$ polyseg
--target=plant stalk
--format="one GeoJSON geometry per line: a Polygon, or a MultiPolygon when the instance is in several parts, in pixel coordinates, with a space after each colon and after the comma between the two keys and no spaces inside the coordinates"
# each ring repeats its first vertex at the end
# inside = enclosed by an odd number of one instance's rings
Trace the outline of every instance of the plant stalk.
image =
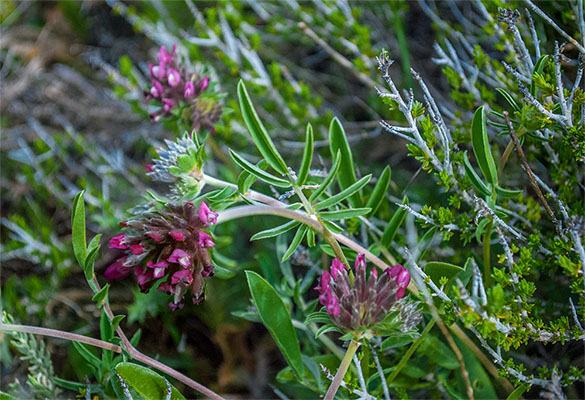
{"type": "Polygon", "coordinates": [[[349,346],[331,385],[330,385],[324,398],[324,400],[333,400],[341,384],[349,366],[351,363],[356,352],[360,345],[358,341],[352,340],[349,346]]]}

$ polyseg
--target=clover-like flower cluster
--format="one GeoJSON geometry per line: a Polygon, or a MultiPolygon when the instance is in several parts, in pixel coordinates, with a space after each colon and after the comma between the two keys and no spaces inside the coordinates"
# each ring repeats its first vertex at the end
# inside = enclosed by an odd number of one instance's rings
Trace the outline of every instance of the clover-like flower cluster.
{"type": "Polygon", "coordinates": [[[373,269],[366,279],[366,260],[364,254],[358,254],[355,263],[355,276],[352,283],[348,272],[349,268],[342,263],[338,258],[334,259],[329,271],[325,270],[322,274],[320,284],[316,289],[320,292],[319,299],[320,303],[324,306],[334,323],[345,330],[354,331],[360,328],[367,328],[383,320],[392,308],[399,305],[398,300],[402,298],[410,281],[410,273],[405,267],[398,265],[387,269],[378,277],[377,269],[373,269]]]}
{"type": "Polygon", "coordinates": [[[161,104],[161,108],[150,115],[152,120],[156,121],[162,116],[171,117],[173,110],[182,108],[182,113],[185,118],[192,120],[192,129],[199,130],[201,126],[211,132],[214,132],[214,123],[218,122],[221,117],[222,108],[218,102],[211,97],[201,98],[202,93],[209,87],[209,78],[206,74],[203,78],[198,74],[183,67],[176,53],[176,47],[174,44],[170,54],[164,46],[160,48],[157,65],[149,64],[151,76],[152,87],[144,92],[146,101],[155,100],[161,104]]]}
{"type": "Polygon", "coordinates": [[[109,248],[123,250],[125,254],[108,267],[104,274],[107,280],[114,280],[126,277],[134,270],[141,292],[147,292],[160,278],[166,278],[156,289],[175,296],[169,305],[171,309],[183,308],[185,295],[191,292],[193,304],[196,304],[204,300],[204,278],[214,275],[214,267],[207,249],[215,247],[211,235],[201,230],[216,222],[218,214],[211,211],[203,201],[198,210],[192,203],[179,204],[167,204],[164,209],[140,214],[134,219],[121,223],[125,228],[125,232],[110,239],[109,248]]]}

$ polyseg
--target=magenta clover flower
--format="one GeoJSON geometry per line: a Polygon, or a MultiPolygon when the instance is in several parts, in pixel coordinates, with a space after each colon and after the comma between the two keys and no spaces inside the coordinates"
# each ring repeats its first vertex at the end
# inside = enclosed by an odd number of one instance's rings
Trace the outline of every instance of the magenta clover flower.
{"type": "Polygon", "coordinates": [[[364,254],[358,254],[354,265],[355,275],[352,283],[349,274],[349,268],[336,258],[333,261],[329,271],[323,271],[319,285],[315,289],[320,293],[319,302],[324,306],[334,323],[345,330],[354,331],[360,328],[367,328],[383,320],[393,307],[401,308],[398,302],[404,295],[404,291],[410,280],[410,275],[407,269],[401,266],[387,268],[379,278],[374,268],[367,278],[366,269],[366,260],[364,254]]]}
{"type": "Polygon", "coordinates": [[[123,279],[133,271],[141,291],[147,292],[159,281],[158,290],[173,295],[173,300],[169,305],[172,310],[183,308],[184,297],[190,293],[192,301],[196,304],[204,300],[204,277],[214,276],[214,269],[208,249],[215,246],[210,234],[201,230],[216,222],[217,214],[209,210],[208,206],[204,203],[198,209],[191,203],[177,204],[169,203],[162,209],[157,209],[137,215],[128,221],[120,224],[125,228],[125,232],[112,238],[109,247],[125,253],[106,269],[104,276],[109,280],[123,279]]]}
{"type": "Polygon", "coordinates": [[[204,100],[201,96],[209,86],[210,82],[207,74],[203,77],[183,66],[177,53],[175,44],[170,54],[163,45],[158,52],[158,65],[149,64],[152,86],[143,92],[147,102],[155,100],[162,106],[150,115],[152,120],[156,121],[161,117],[171,117],[173,110],[183,107],[181,115],[191,120],[193,129],[198,130],[202,127],[211,132],[214,132],[214,125],[221,118],[222,108],[219,102],[209,96],[204,100]]]}

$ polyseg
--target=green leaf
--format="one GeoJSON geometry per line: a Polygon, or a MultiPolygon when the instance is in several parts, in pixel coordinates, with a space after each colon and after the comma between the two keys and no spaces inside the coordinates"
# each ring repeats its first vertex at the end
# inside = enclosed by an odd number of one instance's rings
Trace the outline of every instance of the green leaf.
{"type": "Polygon", "coordinates": [[[297,183],[300,187],[305,183],[308,176],[313,156],[313,148],[314,136],[312,127],[310,123],[307,125],[306,132],[305,145],[304,149],[302,162],[297,179],[297,183]]]}
{"type": "Polygon", "coordinates": [[[268,238],[280,235],[292,229],[300,224],[300,222],[292,220],[282,225],[269,229],[259,232],[253,235],[249,240],[256,240],[268,238]]]}
{"type": "MultiPolygon", "coordinates": [[[[331,155],[337,154],[337,151],[340,151],[341,157],[341,163],[339,173],[337,177],[340,186],[342,190],[347,188],[357,181],[351,149],[348,143],[345,132],[339,120],[335,117],[331,122],[329,131],[330,147],[331,155]]],[[[361,204],[361,199],[358,193],[349,198],[349,203],[354,207],[359,207],[361,204]]]]}
{"type": "Polygon", "coordinates": [[[538,90],[538,89],[535,82],[535,74],[542,75],[544,68],[549,57],[549,55],[542,55],[536,63],[531,78],[530,92],[533,96],[537,96],[538,90]]]}
{"type": "Polygon", "coordinates": [[[327,188],[331,183],[337,174],[340,166],[341,156],[339,150],[333,159],[333,162],[330,170],[328,174],[324,180],[318,188],[313,192],[309,198],[310,201],[316,200],[327,188]]]}
{"type": "Polygon", "coordinates": [[[99,368],[101,361],[90,349],[89,351],[89,346],[79,342],[73,341],[72,342],[72,343],[75,348],[78,352],[89,364],[95,366],[93,367],[99,368]]]}
{"type": "Polygon", "coordinates": [[[448,279],[451,279],[464,271],[464,269],[456,265],[448,263],[442,262],[428,262],[424,269],[425,273],[438,285],[440,278],[444,276],[448,279]]]}
{"type": "Polygon", "coordinates": [[[273,175],[268,173],[257,167],[240,156],[235,152],[230,149],[229,151],[232,158],[236,163],[236,164],[249,173],[266,182],[275,186],[287,188],[291,186],[289,182],[281,178],[276,177],[273,175]]]}
{"type": "MultiPolygon", "coordinates": [[[[99,244],[98,246],[93,248],[87,255],[85,264],[84,268],[83,268],[86,279],[88,282],[92,280],[95,276],[94,269],[95,260],[98,252],[100,248],[99,244]]],[[[89,285],[93,287],[93,283],[89,285]]]]}
{"type": "Polygon", "coordinates": [[[109,284],[107,284],[102,288],[92,297],[92,302],[93,300],[96,304],[97,303],[99,309],[102,305],[102,303],[105,299],[108,293],[109,288],[109,284]]]}
{"type": "Polygon", "coordinates": [[[350,208],[352,209],[347,209],[332,211],[327,211],[319,213],[319,217],[323,220],[336,220],[353,218],[359,216],[368,214],[371,210],[370,208],[350,208]]]}
{"type": "Polygon", "coordinates": [[[524,192],[521,190],[513,190],[501,188],[498,184],[495,188],[496,190],[497,195],[500,196],[505,199],[509,199],[514,198],[518,196],[524,192]]]}
{"type": "Polygon", "coordinates": [[[506,400],[516,400],[521,398],[523,394],[527,391],[529,387],[525,385],[520,385],[520,386],[510,393],[506,400]]]}
{"type": "Polygon", "coordinates": [[[76,195],[73,203],[72,216],[72,242],[74,253],[79,265],[84,269],[86,260],[87,250],[86,241],[85,220],[84,193],[84,189],[76,195]]]}
{"type": "Polygon", "coordinates": [[[317,311],[312,313],[308,315],[304,323],[306,325],[313,323],[330,323],[331,319],[330,315],[326,312],[321,311],[317,311]]]}
{"type": "Polygon", "coordinates": [[[328,208],[344,200],[360,190],[364,186],[370,181],[372,175],[370,174],[365,176],[344,190],[339,193],[328,198],[318,203],[314,207],[314,209],[317,210],[328,208]]]}
{"type": "Polygon", "coordinates": [[[115,315],[111,322],[112,330],[113,331],[115,332],[118,327],[120,323],[125,317],[125,315],[115,315]]]}
{"type": "MultiPolygon", "coordinates": [[[[102,236],[102,234],[97,234],[90,242],[88,246],[87,245],[87,250],[88,254],[92,252],[94,249],[99,247],[99,242],[102,236]]],[[[87,257],[86,259],[86,265],[87,263],[87,257]]],[[[89,254],[88,257],[89,259],[89,254]]]]}
{"type": "Polygon", "coordinates": [[[256,112],[246,89],[244,82],[240,80],[237,87],[237,94],[242,114],[244,121],[253,140],[262,155],[271,166],[278,172],[283,175],[288,175],[288,169],[286,164],[281,156],[278,152],[266,130],[259,118],[256,112]]]}
{"type": "Polygon", "coordinates": [[[391,174],[391,170],[389,166],[386,166],[382,173],[371,194],[366,205],[368,207],[372,209],[370,216],[375,214],[384,199],[386,193],[390,184],[391,174]]]}
{"type": "MultiPolygon", "coordinates": [[[[127,384],[146,400],[158,400],[167,398],[167,381],[159,374],[145,367],[133,363],[123,362],[116,365],[115,370],[124,380],[127,384]]],[[[171,400],[185,400],[185,398],[174,386],[170,385],[171,391],[171,400]]]]}
{"type": "MultiPolygon", "coordinates": [[[[380,243],[386,248],[390,247],[399,228],[405,219],[408,212],[405,208],[400,207],[394,214],[385,229],[381,238],[380,239],[380,243]]],[[[404,205],[408,205],[410,200],[405,196],[402,203],[404,205]]]]}
{"type": "Polygon", "coordinates": [[[281,260],[283,262],[290,258],[296,249],[297,249],[306,233],[308,228],[306,225],[302,225],[296,232],[290,245],[284,254],[281,260]]]}
{"type": "Polygon", "coordinates": [[[490,219],[489,218],[485,218],[481,220],[478,225],[475,232],[475,236],[478,243],[482,243],[482,239],[481,239],[483,231],[487,225],[490,221],[490,219]]]}
{"type": "Polygon", "coordinates": [[[270,284],[259,275],[252,271],[246,271],[246,275],[251,294],[261,319],[263,323],[268,330],[287,361],[299,378],[303,378],[304,370],[298,339],[289,314],[281,298],[270,284]]]}
{"type": "Polygon", "coordinates": [[[464,165],[467,175],[470,179],[472,183],[483,195],[488,196],[492,193],[487,186],[475,171],[470,162],[467,155],[467,150],[464,153],[464,165]]]}
{"type": "Polygon", "coordinates": [[[484,108],[483,106],[476,110],[472,123],[472,145],[474,153],[483,175],[489,183],[494,185],[498,183],[496,166],[490,149],[486,125],[486,120],[484,108]]]}
{"type": "Polygon", "coordinates": [[[510,105],[513,109],[513,110],[517,112],[521,112],[521,109],[513,98],[505,89],[501,88],[496,88],[495,90],[501,95],[502,95],[505,99],[510,105]]]}
{"type": "MultiPolygon", "coordinates": [[[[343,247],[342,246],[342,251],[348,260],[354,260],[357,256],[357,251],[343,247]]],[[[337,256],[330,245],[328,244],[321,244],[320,247],[323,252],[332,257],[337,257],[337,256]]]]}

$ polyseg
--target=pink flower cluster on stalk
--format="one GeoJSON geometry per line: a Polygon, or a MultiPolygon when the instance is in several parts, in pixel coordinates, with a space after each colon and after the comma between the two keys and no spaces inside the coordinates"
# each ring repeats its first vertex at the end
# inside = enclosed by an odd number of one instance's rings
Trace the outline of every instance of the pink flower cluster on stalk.
{"type": "Polygon", "coordinates": [[[214,274],[214,268],[208,249],[214,247],[212,237],[201,229],[216,223],[218,214],[211,211],[203,201],[198,209],[190,202],[181,205],[168,203],[163,210],[147,212],[120,224],[126,228],[124,233],[114,237],[110,241],[109,248],[123,250],[125,254],[106,269],[104,276],[109,280],[121,279],[129,275],[133,270],[142,292],[147,292],[160,279],[164,279],[156,289],[173,295],[173,300],[169,305],[172,309],[183,308],[185,296],[190,293],[194,304],[204,301],[204,278],[214,274]]]}
{"type": "Polygon", "coordinates": [[[405,290],[410,281],[410,273],[405,267],[398,265],[386,269],[379,278],[375,267],[367,279],[366,274],[366,260],[364,254],[358,254],[355,263],[355,276],[351,284],[348,269],[338,258],[334,259],[329,271],[325,270],[322,274],[320,284],[316,289],[320,292],[319,299],[320,303],[325,307],[332,320],[340,327],[346,330],[354,331],[361,327],[369,327],[383,320],[389,312],[405,294],[405,290]]]}
{"type": "Polygon", "coordinates": [[[150,115],[152,120],[156,121],[162,116],[171,117],[173,110],[182,108],[183,116],[191,120],[193,129],[198,130],[202,127],[212,132],[214,131],[214,123],[218,122],[221,117],[222,108],[217,102],[210,98],[202,99],[201,95],[209,86],[209,79],[207,75],[200,77],[197,73],[188,71],[181,63],[176,53],[176,45],[173,45],[171,53],[162,45],[158,54],[158,65],[149,64],[152,86],[149,90],[145,90],[144,94],[146,101],[155,100],[161,104],[161,108],[150,115]]]}

